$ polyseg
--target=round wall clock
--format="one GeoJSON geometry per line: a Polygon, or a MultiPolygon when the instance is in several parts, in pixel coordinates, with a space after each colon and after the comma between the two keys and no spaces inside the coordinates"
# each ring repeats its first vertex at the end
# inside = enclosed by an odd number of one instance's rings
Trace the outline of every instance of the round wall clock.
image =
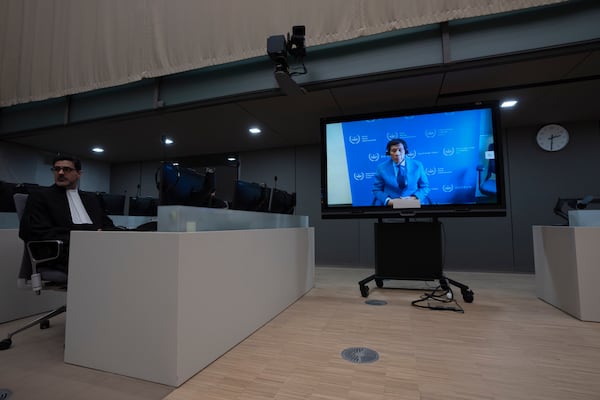
{"type": "Polygon", "coordinates": [[[536,138],[537,143],[541,149],[552,152],[561,150],[566,147],[569,141],[569,133],[563,126],[556,124],[549,124],[540,128],[537,133],[536,138]]]}

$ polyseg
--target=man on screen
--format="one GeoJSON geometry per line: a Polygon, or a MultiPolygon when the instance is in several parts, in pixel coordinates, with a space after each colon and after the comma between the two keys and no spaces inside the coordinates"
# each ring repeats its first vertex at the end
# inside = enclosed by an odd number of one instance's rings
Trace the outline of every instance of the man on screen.
{"type": "Polygon", "coordinates": [[[390,159],[380,164],[377,169],[373,186],[374,205],[378,205],[393,206],[392,199],[403,198],[410,198],[417,199],[423,204],[427,203],[427,196],[430,190],[428,179],[423,166],[421,162],[406,157],[408,150],[408,146],[405,140],[401,139],[393,139],[388,142],[386,148],[386,154],[390,155],[390,159]]]}

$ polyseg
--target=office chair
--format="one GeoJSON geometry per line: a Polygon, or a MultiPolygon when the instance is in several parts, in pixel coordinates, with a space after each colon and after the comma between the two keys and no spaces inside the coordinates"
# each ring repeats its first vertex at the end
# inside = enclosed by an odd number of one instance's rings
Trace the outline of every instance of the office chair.
{"type": "MultiPolygon", "coordinates": [[[[495,163],[495,159],[488,159],[487,168],[481,165],[477,167],[478,173],[478,186],[481,193],[486,196],[495,196],[497,192],[496,179],[495,163]],[[485,170],[487,170],[485,176],[482,180],[482,175],[485,170]]],[[[488,145],[488,151],[493,151],[493,144],[488,145]]]]}
{"type": "MultiPolygon", "coordinates": [[[[59,240],[45,240],[43,241],[34,241],[26,242],[18,278],[18,288],[31,288],[38,296],[42,290],[50,289],[57,290],[66,290],[67,286],[67,275],[64,271],[46,263],[58,259],[63,249],[63,243],[59,240]]],[[[50,327],[49,319],[66,311],[66,304],[37,318],[16,330],[8,334],[6,338],[0,341],[0,350],[5,350],[11,347],[12,343],[12,336],[27,329],[38,324],[40,325],[40,329],[45,329],[50,327]]],[[[28,196],[28,194],[18,193],[14,194],[15,207],[19,220],[22,218],[28,196]]]]}

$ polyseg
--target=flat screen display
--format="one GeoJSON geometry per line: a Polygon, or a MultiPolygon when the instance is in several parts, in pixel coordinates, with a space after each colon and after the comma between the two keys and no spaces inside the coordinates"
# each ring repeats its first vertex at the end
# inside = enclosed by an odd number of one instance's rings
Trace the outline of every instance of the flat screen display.
{"type": "Polygon", "coordinates": [[[459,106],[420,110],[408,110],[375,114],[325,118],[321,119],[322,167],[322,217],[329,218],[428,216],[500,216],[505,214],[502,155],[498,122],[498,106],[494,104],[459,106]]]}
{"type": "Polygon", "coordinates": [[[0,212],[16,212],[14,197],[15,194],[18,193],[28,194],[34,191],[46,188],[37,184],[27,183],[13,183],[0,181],[0,212]]]}
{"type": "Polygon", "coordinates": [[[13,197],[15,193],[15,189],[17,185],[13,183],[4,182],[0,181],[0,212],[15,212],[15,205],[13,197]]]}
{"type": "Polygon", "coordinates": [[[258,183],[239,180],[235,181],[234,197],[231,209],[247,211],[252,211],[267,212],[269,209],[269,204],[271,189],[264,185],[258,183]]]}
{"type": "Polygon", "coordinates": [[[273,187],[272,191],[270,204],[269,211],[274,213],[289,214],[293,214],[296,203],[296,194],[287,192],[273,187]]]}
{"type": "Polygon", "coordinates": [[[129,216],[157,216],[158,199],[151,197],[129,197],[129,216]]]}
{"type": "Polygon", "coordinates": [[[157,174],[157,181],[159,189],[159,205],[175,205],[198,206],[205,206],[209,199],[210,194],[205,186],[209,186],[209,190],[214,190],[214,177],[211,178],[210,184],[206,185],[206,179],[205,175],[191,168],[185,168],[173,163],[163,163],[160,168],[157,174]]]}
{"type": "Polygon", "coordinates": [[[120,194],[116,194],[106,193],[103,192],[98,194],[102,205],[107,215],[125,215],[125,195],[120,194]]]}

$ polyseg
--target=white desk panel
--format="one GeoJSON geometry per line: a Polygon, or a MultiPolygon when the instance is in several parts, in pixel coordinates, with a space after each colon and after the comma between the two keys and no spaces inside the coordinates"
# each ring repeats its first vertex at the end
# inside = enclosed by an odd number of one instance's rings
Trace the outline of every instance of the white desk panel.
{"type": "Polygon", "coordinates": [[[581,320],[600,322],[600,292],[597,288],[600,284],[600,227],[537,226],[533,226],[533,236],[536,282],[536,293],[539,298],[581,320]]]}
{"type": "Polygon", "coordinates": [[[65,355],[66,362],[169,385],[178,386],[251,334],[311,289],[314,281],[314,227],[196,232],[72,232],[71,245],[65,355]]]}

